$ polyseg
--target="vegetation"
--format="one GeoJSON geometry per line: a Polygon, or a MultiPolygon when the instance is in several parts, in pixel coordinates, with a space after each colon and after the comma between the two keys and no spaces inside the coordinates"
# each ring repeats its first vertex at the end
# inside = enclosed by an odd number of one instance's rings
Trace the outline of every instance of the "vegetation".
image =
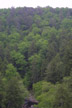
{"type": "Polygon", "coordinates": [[[29,96],[29,92],[32,91],[37,99],[38,100],[39,100],[38,108],[71,108],[72,106],[72,101],[71,103],[72,97],[72,9],[64,8],[56,8],[54,9],[50,7],[42,8],[41,7],[35,8],[26,8],[28,7],[20,8],[16,8],[16,9],[12,7],[13,8],[7,9],[0,9],[0,108],[21,108],[24,103],[24,99],[29,96]]]}

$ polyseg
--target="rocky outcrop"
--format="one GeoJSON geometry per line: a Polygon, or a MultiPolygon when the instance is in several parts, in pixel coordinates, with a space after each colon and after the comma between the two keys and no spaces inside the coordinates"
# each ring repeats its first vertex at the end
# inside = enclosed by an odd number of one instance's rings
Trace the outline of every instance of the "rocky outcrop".
{"type": "Polygon", "coordinates": [[[38,103],[37,99],[36,101],[31,95],[30,98],[26,99],[25,100],[25,104],[21,107],[24,108],[34,108],[33,105],[37,105],[38,103]]]}

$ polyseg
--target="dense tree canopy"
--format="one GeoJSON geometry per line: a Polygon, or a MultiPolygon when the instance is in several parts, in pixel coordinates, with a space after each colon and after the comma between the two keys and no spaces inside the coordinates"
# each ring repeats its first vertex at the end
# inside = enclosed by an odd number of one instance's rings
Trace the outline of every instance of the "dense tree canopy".
{"type": "Polygon", "coordinates": [[[39,105],[37,106],[40,108],[71,108],[72,104],[71,105],[72,93],[72,42],[72,9],[64,8],[56,8],[54,9],[50,7],[43,8],[39,7],[35,8],[26,8],[28,7],[20,8],[12,8],[14,7],[7,9],[0,9],[0,108],[21,108],[24,103],[24,99],[29,95],[28,90],[35,93],[36,98],[40,101],[39,105]]]}

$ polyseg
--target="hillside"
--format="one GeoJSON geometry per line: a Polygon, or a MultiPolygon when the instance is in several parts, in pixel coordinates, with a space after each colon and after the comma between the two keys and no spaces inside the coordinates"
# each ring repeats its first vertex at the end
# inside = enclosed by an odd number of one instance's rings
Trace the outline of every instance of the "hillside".
{"type": "Polygon", "coordinates": [[[38,108],[71,108],[72,106],[72,54],[72,9],[66,8],[55,8],[55,9],[50,7],[42,8],[41,7],[35,8],[29,8],[25,7],[23,8],[16,8],[4,9],[0,9],[0,108],[21,108],[24,103],[24,99],[29,96],[29,92],[33,92],[33,93],[38,101],[39,101],[38,108]]]}

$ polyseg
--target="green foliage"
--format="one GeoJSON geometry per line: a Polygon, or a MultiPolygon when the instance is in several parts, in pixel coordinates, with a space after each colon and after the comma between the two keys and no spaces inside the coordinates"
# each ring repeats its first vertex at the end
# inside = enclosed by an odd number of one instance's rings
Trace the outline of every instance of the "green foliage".
{"type": "Polygon", "coordinates": [[[18,108],[22,107],[22,106],[24,103],[24,99],[29,96],[27,95],[29,94],[26,88],[24,87],[23,82],[21,78],[17,72],[15,67],[11,64],[8,64],[6,72],[6,77],[3,77],[0,72],[0,107],[3,108],[7,108],[5,107],[9,108],[13,107],[11,108],[15,107],[13,108],[18,108]]]}
{"type": "Polygon", "coordinates": [[[67,108],[67,107],[71,108],[72,104],[71,99],[72,101],[72,94],[71,96],[72,92],[71,94],[72,89],[70,86],[69,88],[70,81],[72,85],[72,81],[70,79],[72,78],[65,78],[62,84],[58,83],[54,85],[55,84],[51,84],[50,82],[43,81],[37,82],[37,83],[33,85],[33,90],[37,99],[39,102],[38,107],[41,108],[67,108]]]}
{"type": "Polygon", "coordinates": [[[5,89],[3,81],[3,78],[0,72],[0,107],[5,108],[5,104],[4,104],[6,99],[5,98],[6,92],[5,94],[5,89]]]}
{"type": "Polygon", "coordinates": [[[70,99],[68,91],[65,89],[63,88],[65,87],[60,86],[57,91],[56,93],[56,97],[55,98],[53,107],[56,108],[69,108],[67,107],[71,108],[70,103],[70,99]]]}
{"type": "MultiPolygon", "coordinates": [[[[29,45],[30,45],[28,41],[24,41],[20,43],[19,42],[18,48],[20,53],[21,52],[23,54],[26,54],[28,51],[29,45]]],[[[25,56],[26,56],[27,55],[25,55],[25,56]]]]}
{"type": "Polygon", "coordinates": [[[53,107],[53,103],[56,87],[55,89],[54,85],[48,82],[42,81],[43,82],[39,82],[35,84],[34,84],[33,88],[35,95],[39,101],[38,107],[41,108],[41,107],[46,108],[52,108],[53,107]]]}
{"type": "Polygon", "coordinates": [[[32,85],[36,97],[39,101],[39,103],[38,107],[41,108],[67,108],[67,107],[71,108],[72,104],[71,105],[72,93],[72,9],[64,8],[56,8],[54,9],[50,7],[42,8],[41,7],[35,8],[29,8],[26,7],[22,8],[1,9],[0,10],[0,108],[20,108],[21,106],[24,102],[24,98],[27,96],[28,92],[25,88],[25,86],[30,90],[32,89],[32,85]],[[63,103],[65,104],[61,104],[61,100],[63,103]]]}
{"type": "Polygon", "coordinates": [[[71,29],[72,25],[72,20],[70,19],[64,19],[62,22],[61,28],[62,27],[64,29],[71,29]]]}
{"type": "Polygon", "coordinates": [[[36,55],[31,56],[29,59],[30,65],[30,69],[29,70],[31,73],[31,77],[32,83],[34,83],[38,81],[39,81],[40,77],[40,69],[41,63],[41,59],[40,55],[34,54],[36,55]]]}
{"type": "Polygon", "coordinates": [[[7,67],[6,74],[6,78],[9,80],[13,77],[19,76],[18,75],[16,68],[11,64],[8,64],[7,67]]]}
{"type": "Polygon", "coordinates": [[[6,100],[7,98],[6,102],[7,108],[18,108],[22,107],[22,104],[24,104],[24,99],[27,95],[27,93],[22,83],[23,82],[18,79],[18,78],[14,77],[9,80],[6,92],[8,93],[6,96],[6,100]]]}
{"type": "Polygon", "coordinates": [[[12,51],[11,54],[12,59],[15,66],[17,67],[18,71],[23,71],[25,66],[26,66],[26,63],[25,58],[20,52],[12,51]]]}
{"type": "Polygon", "coordinates": [[[33,90],[35,94],[35,96],[39,96],[42,92],[42,81],[39,82],[35,83],[37,84],[33,84],[33,90]]]}
{"type": "Polygon", "coordinates": [[[61,80],[64,76],[65,74],[65,68],[63,62],[61,60],[59,55],[56,55],[54,59],[53,57],[53,60],[49,63],[47,68],[46,71],[46,78],[49,82],[50,81],[54,83],[61,80]]]}

